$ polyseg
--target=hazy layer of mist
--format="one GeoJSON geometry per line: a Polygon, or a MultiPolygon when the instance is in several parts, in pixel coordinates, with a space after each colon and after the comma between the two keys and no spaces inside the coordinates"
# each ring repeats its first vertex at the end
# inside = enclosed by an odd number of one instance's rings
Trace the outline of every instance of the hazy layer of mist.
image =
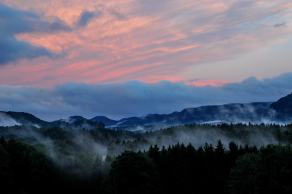
{"type": "Polygon", "coordinates": [[[178,131],[174,130],[174,134],[163,134],[156,136],[152,136],[148,138],[149,144],[157,144],[160,146],[167,146],[172,145],[177,143],[190,144],[197,148],[207,143],[209,144],[216,145],[219,140],[227,147],[231,141],[241,146],[248,145],[255,146],[259,147],[271,144],[276,144],[280,143],[275,136],[275,135],[268,131],[260,131],[256,130],[252,131],[246,131],[242,134],[233,135],[228,133],[229,132],[222,131],[217,128],[210,126],[210,128],[192,130],[188,128],[180,127],[178,131]]]}
{"type": "Polygon", "coordinates": [[[215,146],[220,139],[227,149],[230,141],[242,146],[247,145],[260,147],[270,144],[286,144],[290,142],[287,139],[279,138],[279,133],[283,133],[289,129],[286,126],[272,125],[268,127],[263,125],[239,125],[239,127],[230,128],[230,125],[223,126],[209,125],[191,125],[189,126],[179,126],[152,132],[140,133],[125,132],[102,129],[96,129],[95,131],[62,129],[41,129],[33,128],[21,129],[20,127],[12,128],[2,128],[0,131],[0,136],[17,139],[35,146],[39,150],[43,152],[57,164],[61,168],[72,173],[76,173],[84,175],[101,170],[108,165],[109,158],[116,156],[127,150],[138,151],[148,150],[151,145],[165,146],[166,147],[179,143],[190,144],[197,148],[203,146],[207,143],[215,146]]]}

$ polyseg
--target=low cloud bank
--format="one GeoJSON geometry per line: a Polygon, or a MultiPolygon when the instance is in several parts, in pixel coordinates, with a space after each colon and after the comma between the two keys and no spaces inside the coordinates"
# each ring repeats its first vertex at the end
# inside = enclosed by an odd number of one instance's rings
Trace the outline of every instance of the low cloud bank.
{"type": "Polygon", "coordinates": [[[52,89],[43,89],[30,87],[10,86],[0,86],[0,109],[4,111],[19,111],[28,112],[47,120],[51,120],[68,117],[74,115],[81,115],[87,117],[91,117],[99,115],[103,115],[115,118],[134,116],[140,116],[152,113],[169,113],[173,111],[178,111],[184,108],[191,107],[195,107],[203,105],[233,103],[240,102],[244,103],[253,102],[267,102],[274,101],[292,92],[292,73],[288,73],[272,78],[260,80],[255,78],[250,78],[240,82],[227,84],[221,87],[213,87],[209,86],[203,87],[199,87],[189,86],[183,83],[174,83],[163,81],[153,84],[149,84],[135,81],[115,84],[97,84],[93,85],[89,84],[70,83],[59,86],[52,89]]]}

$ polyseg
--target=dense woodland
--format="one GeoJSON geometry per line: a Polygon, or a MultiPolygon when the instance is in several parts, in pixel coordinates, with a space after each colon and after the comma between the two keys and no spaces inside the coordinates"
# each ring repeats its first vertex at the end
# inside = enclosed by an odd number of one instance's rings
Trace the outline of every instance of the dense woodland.
{"type": "Polygon", "coordinates": [[[292,147],[288,145],[271,145],[260,148],[245,146],[239,146],[231,142],[228,147],[224,147],[220,140],[216,145],[206,144],[201,147],[195,148],[191,145],[177,144],[172,146],[159,148],[158,146],[152,146],[146,151],[134,152],[126,151],[116,157],[109,157],[104,161],[97,159],[95,165],[92,169],[90,174],[77,174],[61,168],[57,165],[49,158],[33,147],[15,140],[5,140],[3,137],[0,141],[0,173],[1,193],[5,194],[20,193],[34,194],[45,193],[83,193],[127,194],[184,193],[218,193],[243,194],[292,193],[292,147]]]}

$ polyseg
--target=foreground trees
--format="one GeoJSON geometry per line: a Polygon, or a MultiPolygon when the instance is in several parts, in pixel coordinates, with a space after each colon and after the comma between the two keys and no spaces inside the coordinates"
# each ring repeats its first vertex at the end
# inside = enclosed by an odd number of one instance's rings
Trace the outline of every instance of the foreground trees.
{"type": "Polygon", "coordinates": [[[271,193],[292,193],[292,151],[290,146],[288,147],[270,146],[266,148],[261,150],[259,152],[250,154],[246,154],[241,157],[237,160],[236,165],[231,171],[230,175],[229,184],[231,193],[242,194],[248,193],[252,194],[271,193]]]}
{"type": "MultiPolygon", "coordinates": [[[[39,193],[81,193],[132,194],[169,194],[173,193],[184,194],[207,193],[230,194],[247,194],[292,193],[292,150],[290,146],[269,146],[259,149],[255,147],[241,146],[231,143],[226,149],[220,141],[214,146],[207,144],[204,146],[196,149],[191,145],[178,144],[167,148],[155,146],[150,147],[148,151],[142,152],[125,152],[114,159],[108,171],[98,171],[86,176],[65,172],[44,155],[32,147],[12,140],[8,141],[0,139],[0,192],[4,194],[17,193],[26,193],[30,194],[39,193]]],[[[103,165],[98,162],[96,165],[103,165]]]]}
{"type": "Polygon", "coordinates": [[[292,150],[290,146],[269,146],[259,149],[255,147],[239,147],[233,143],[230,143],[228,150],[224,150],[223,144],[219,141],[217,146],[213,147],[212,145],[207,144],[202,148],[196,149],[190,145],[187,146],[180,144],[167,148],[160,149],[156,146],[150,148],[148,152],[142,153],[125,153],[116,159],[111,170],[111,175],[114,180],[113,187],[116,188],[116,193],[132,193],[126,189],[130,189],[145,194],[158,192],[167,194],[172,193],[182,193],[191,194],[195,193],[250,194],[285,193],[292,193],[292,150]]]}
{"type": "Polygon", "coordinates": [[[55,186],[55,182],[56,178],[54,166],[52,162],[45,156],[36,150],[32,147],[13,140],[7,141],[1,138],[0,143],[0,173],[1,193],[34,193],[46,191],[49,191],[51,186],[55,186]]]}

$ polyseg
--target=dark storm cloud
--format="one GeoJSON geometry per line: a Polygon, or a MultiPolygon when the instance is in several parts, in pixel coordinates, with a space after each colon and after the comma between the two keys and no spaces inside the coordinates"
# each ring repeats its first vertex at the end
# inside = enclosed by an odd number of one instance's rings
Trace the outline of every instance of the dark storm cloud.
{"type": "Polygon", "coordinates": [[[238,102],[273,101],[292,92],[292,72],[273,78],[261,80],[254,78],[250,78],[238,83],[233,83],[227,84],[222,87],[195,87],[186,85],[182,83],[161,82],[153,84],[149,84],[138,82],[129,82],[121,84],[100,84],[96,85],[72,83],[62,85],[53,89],[40,89],[29,87],[0,86],[0,109],[5,111],[9,110],[30,112],[46,119],[55,119],[72,115],[81,115],[89,117],[100,115],[104,115],[116,118],[143,115],[150,113],[169,113],[173,111],[177,111],[187,107],[195,107],[203,105],[231,103],[238,102]]]}

